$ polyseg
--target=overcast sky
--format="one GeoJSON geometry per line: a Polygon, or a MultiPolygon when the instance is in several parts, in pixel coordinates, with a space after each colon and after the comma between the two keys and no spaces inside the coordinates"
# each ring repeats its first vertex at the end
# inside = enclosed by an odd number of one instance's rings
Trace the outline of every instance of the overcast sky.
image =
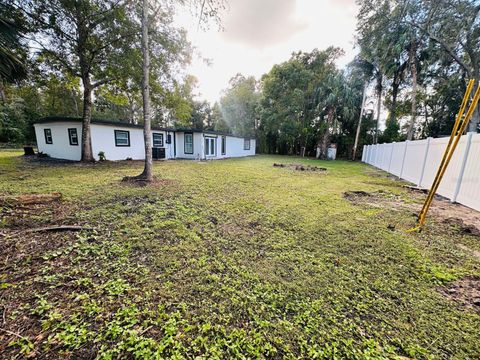
{"type": "Polygon", "coordinates": [[[202,58],[195,57],[187,71],[198,79],[199,98],[213,102],[219,100],[222,89],[227,87],[229,79],[238,73],[254,76],[258,79],[263,74],[269,71],[273,65],[287,60],[294,51],[310,51],[315,48],[324,49],[331,45],[341,47],[345,52],[345,56],[337,63],[341,67],[353,59],[356,52],[353,48],[357,9],[354,0],[228,0],[228,6],[222,18],[223,32],[217,26],[211,25],[209,30],[197,30],[197,20],[186,12],[178,14],[178,22],[188,30],[189,39],[203,57],[210,60],[209,66],[202,58]]]}

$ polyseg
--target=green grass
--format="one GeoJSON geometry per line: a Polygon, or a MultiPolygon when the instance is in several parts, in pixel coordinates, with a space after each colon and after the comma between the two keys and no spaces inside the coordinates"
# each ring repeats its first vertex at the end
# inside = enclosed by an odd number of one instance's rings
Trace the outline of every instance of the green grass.
{"type": "Polygon", "coordinates": [[[4,204],[0,226],[0,304],[6,321],[1,327],[21,336],[0,331],[0,358],[31,356],[115,359],[120,358],[343,358],[366,359],[405,357],[412,358],[480,358],[480,314],[445,298],[437,288],[466,275],[480,276],[480,261],[455,245],[460,242],[478,249],[478,238],[464,235],[434,219],[422,234],[404,232],[416,222],[410,209],[388,205],[391,197],[407,203],[421,201],[383,173],[363,164],[339,161],[329,162],[295,158],[268,156],[207,162],[181,161],[154,162],[154,171],[160,181],[152,187],[136,187],[119,182],[124,176],[139,174],[143,164],[136,162],[52,165],[25,161],[14,152],[0,152],[0,195],[62,192],[63,203],[20,209],[4,204]],[[343,193],[351,190],[383,191],[387,206],[377,207],[345,200],[343,193]],[[95,229],[76,233],[26,233],[24,228],[60,224],[82,224],[95,229]],[[311,164],[328,168],[327,174],[300,172],[271,166],[274,162],[311,164]]]}

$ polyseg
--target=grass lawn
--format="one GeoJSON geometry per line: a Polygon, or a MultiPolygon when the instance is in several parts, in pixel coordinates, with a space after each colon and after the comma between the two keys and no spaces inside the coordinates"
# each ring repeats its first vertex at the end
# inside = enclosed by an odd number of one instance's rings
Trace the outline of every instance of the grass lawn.
{"type": "Polygon", "coordinates": [[[404,232],[416,223],[411,206],[417,206],[424,195],[414,194],[382,172],[362,164],[341,161],[329,162],[277,156],[264,156],[208,162],[180,161],[154,162],[157,184],[145,188],[119,182],[126,175],[138,175],[143,165],[139,162],[104,163],[92,165],[54,164],[22,159],[17,152],[1,151],[0,156],[0,193],[3,197],[32,193],[62,192],[62,201],[25,205],[4,201],[0,208],[0,359],[35,357],[50,359],[69,358],[291,358],[480,358],[480,307],[467,306],[446,296],[448,286],[459,279],[480,277],[480,260],[471,250],[480,251],[480,237],[463,233],[457,228],[431,216],[428,228],[420,234],[404,232]],[[327,167],[327,172],[303,172],[271,165],[291,162],[327,167]],[[91,228],[80,231],[30,232],[34,228],[71,223],[91,228]],[[344,197],[346,191],[377,192],[369,201],[344,197]]]}

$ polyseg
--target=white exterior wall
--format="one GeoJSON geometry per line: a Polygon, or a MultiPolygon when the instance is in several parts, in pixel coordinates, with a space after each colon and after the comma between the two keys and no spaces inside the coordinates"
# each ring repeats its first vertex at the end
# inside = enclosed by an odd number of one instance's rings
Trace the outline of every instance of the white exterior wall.
{"type": "MultiPolygon", "coordinates": [[[[143,129],[119,125],[91,123],[91,139],[93,156],[97,161],[99,152],[103,151],[107,160],[116,161],[130,158],[134,160],[144,160],[144,152],[143,129]],[[115,130],[128,131],[130,139],[130,146],[115,146],[115,130]]],[[[214,159],[250,156],[255,155],[256,139],[250,139],[250,150],[244,150],[244,138],[226,135],[226,154],[221,154],[221,143],[222,135],[193,132],[193,154],[184,154],[184,132],[173,132],[152,130],[152,133],[162,133],[166,158],[201,159],[205,159],[205,137],[211,137],[216,139],[216,156],[209,156],[208,159],[214,159]],[[171,144],[166,144],[168,133],[172,136],[171,144]]],[[[81,159],[81,136],[82,126],[80,122],[58,122],[35,124],[35,130],[38,150],[54,158],[73,160],[77,161],[81,159]],[[76,128],[80,145],[70,145],[68,133],[69,128],[76,128]],[[45,144],[44,129],[51,129],[53,144],[45,144]]]]}
{"type": "MultiPolygon", "coordinates": [[[[392,144],[370,145],[366,147],[365,162],[382,169],[424,188],[430,188],[433,182],[448,142],[449,137],[441,138],[401,142],[392,144]],[[385,159],[391,157],[389,168],[385,166],[385,159]],[[379,163],[378,158],[382,158],[384,160],[379,163]]],[[[480,211],[480,161],[480,134],[470,133],[461,137],[461,138],[439,186],[437,193],[443,196],[480,211]]]]}
{"type": "Polygon", "coordinates": [[[217,144],[219,157],[223,158],[234,157],[238,157],[251,156],[255,155],[256,141],[255,139],[250,139],[250,150],[244,150],[244,138],[240,138],[231,136],[226,136],[226,154],[221,156],[221,137],[220,135],[217,144]]]}
{"type": "Polygon", "coordinates": [[[193,132],[193,154],[185,154],[184,149],[184,132],[176,132],[176,157],[183,159],[202,159],[204,152],[203,145],[204,147],[203,138],[203,133],[193,132]]]}
{"type": "MultiPolygon", "coordinates": [[[[95,159],[98,160],[98,152],[103,151],[107,160],[115,161],[130,158],[134,160],[144,160],[144,151],[143,129],[121,126],[107,125],[91,123],[91,134],[92,152],[95,159]],[[115,130],[128,131],[130,136],[130,146],[115,146],[115,130]]],[[[54,158],[79,161],[81,158],[81,137],[82,125],[78,122],[51,122],[53,123],[38,124],[34,124],[38,150],[54,158]],[[79,140],[79,145],[75,146],[69,144],[68,128],[76,128],[79,140]],[[51,129],[52,133],[52,144],[45,144],[44,129],[51,129]]],[[[173,144],[166,144],[167,137],[167,133],[163,131],[152,130],[152,133],[161,133],[163,136],[166,158],[173,158],[173,144]]]]}
{"type": "Polygon", "coordinates": [[[37,143],[38,151],[48,155],[54,158],[79,161],[81,158],[81,137],[82,125],[78,122],[63,122],[61,123],[39,124],[34,124],[35,132],[37,143]],[[68,133],[69,128],[76,128],[79,142],[79,145],[70,145],[68,133]],[[44,133],[44,129],[50,129],[52,134],[52,144],[46,144],[44,133]]]}
{"type": "Polygon", "coordinates": [[[98,160],[98,152],[103,151],[107,160],[125,160],[128,158],[135,160],[140,160],[144,159],[144,155],[145,149],[144,150],[143,130],[141,129],[117,126],[92,124],[91,127],[92,152],[96,160],[98,160]],[[130,135],[130,146],[115,146],[115,130],[128,131],[130,135]]]}

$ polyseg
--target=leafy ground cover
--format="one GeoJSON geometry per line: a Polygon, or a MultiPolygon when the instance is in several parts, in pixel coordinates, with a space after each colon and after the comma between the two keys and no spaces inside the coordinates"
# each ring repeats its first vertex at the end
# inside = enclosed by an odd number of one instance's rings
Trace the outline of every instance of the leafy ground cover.
{"type": "Polygon", "coordinates": [[[263,156],[207,162],[181,161],[155,162],[157,181],[153,186],[140,187],[120,181],[125,176],[138,174],[143,164],[136,162],[105,163],[88,165],[22,159],[17,151],[0,153],[0,193],[2,197],[0,231],[0,358],[36,357],[45,359],[68,358],[301,358],[480,358],[480,313],[476,304],[460,296],[448,296],[462,290],[457,282],[478,284],[480,273],[480,237],[436,216],[430,217],[429,226],[422,234],[404,232],[415,224],[414,209],[424,196],[410,191],[383,173],[363,164],[338,161],[330,162],[275,156],[263,156]],[[10,200],[25,194],[48,194],[59,191],[63,198],[46,202],[23,204],[10,200]],[[290,167],[273,167],[274,163],[310,165],[328,169],[324,171],[297,171],[290,167]],[[80,225],[83,231],[31,231],[54,225],[80,225]]]}

